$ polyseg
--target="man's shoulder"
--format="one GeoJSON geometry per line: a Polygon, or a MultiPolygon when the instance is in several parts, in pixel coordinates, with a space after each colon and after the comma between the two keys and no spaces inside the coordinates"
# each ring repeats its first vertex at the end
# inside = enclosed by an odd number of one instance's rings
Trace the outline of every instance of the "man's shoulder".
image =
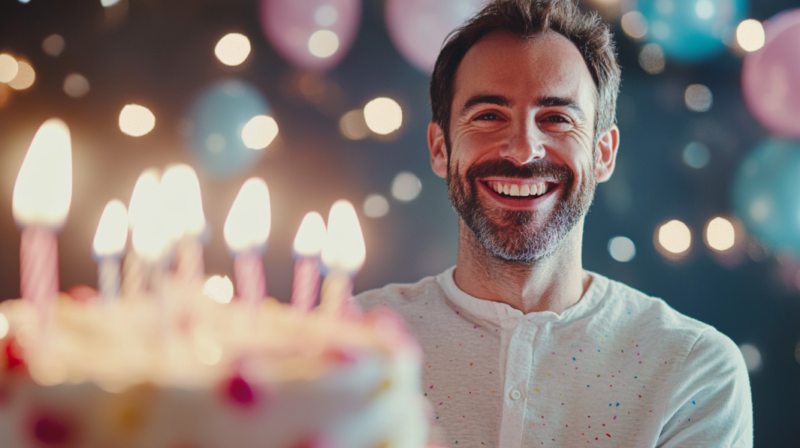
{"type": "Polygon", "coordinates": [[[655,333],[673,340],[677,338],[687,341],[696,341],[702,335],[707,339],[711,339],[722,345],[729,345],[724,339],[729,339],[712,326],[682,313],[672,308],[663,298],[652,296],[619,281],[608,279],[609,284],[603,306],[605,312],[612,313],[616,318],[628,321],[630,326],[642,329],[650,329],[649,333],[655,333]]]}
{"type": "Polygon", "coordinates": [[[355,298],[358,304],[365,310],[386,306],[397,309],[401,309],[405,307],[412,306],[418,303],[442,297],[444,294],[435,277],[431,276],[422,279],[414,283],[393,283],[380,288],[369,290],[359,294],[355,298]]]}

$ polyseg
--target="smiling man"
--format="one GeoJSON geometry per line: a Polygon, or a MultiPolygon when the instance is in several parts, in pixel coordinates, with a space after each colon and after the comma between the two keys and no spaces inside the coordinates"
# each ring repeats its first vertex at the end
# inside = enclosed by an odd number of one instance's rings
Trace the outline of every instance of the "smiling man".
{"type": "Polygon", "coordinates": [[[432,121],[427,132],[433,171],[446,179],[450,198],[459,216],[459,253],[456,267],[412,285],[390,285],[357,297],[364,308],[388,306],[399,312],[424,349],[423,385],[446,443],[454,447],[604,446],[715,447],[752,447],[752,410],[748,374],[738,346],[714,328],[673,311],[665,302],[582,268],[581,252],[584,221],[598,183],[608,180],[613,173],[620,136],[614,120],[620,73],[609,28],[595,15],[585,15],[570,1],[497,0],[491,3],[449,38],[438,57],[431,82],[432,121]]]}

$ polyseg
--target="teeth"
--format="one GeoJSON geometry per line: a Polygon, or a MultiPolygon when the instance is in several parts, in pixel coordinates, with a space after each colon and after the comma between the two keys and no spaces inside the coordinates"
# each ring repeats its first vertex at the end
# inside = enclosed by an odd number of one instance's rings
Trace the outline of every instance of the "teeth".
{"type": "Polygon", "coordinates": [[[491,182],[489,185],[496,193],[511,196],[527,197],[530,196],[540,196],[548,191],[546,184],[531,185],[527,184],[520,185],[516,184],[504,184],[500,182],[491,182]]]}

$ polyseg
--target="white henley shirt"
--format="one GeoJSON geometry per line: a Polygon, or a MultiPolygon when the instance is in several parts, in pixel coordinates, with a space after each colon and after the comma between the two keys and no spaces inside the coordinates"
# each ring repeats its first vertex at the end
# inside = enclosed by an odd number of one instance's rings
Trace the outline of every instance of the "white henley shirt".
{"type": "Polygon", "coordinates": [[[752,447],[752,408],[748,373],[740,350],[730,339],[712,327],[676,312],[661,299],[650,297],[621,283],[591,272],[592,283],[580,301],[560,315],[549,311],[524,314],[506,304],[474,298],[458,288],[453,279],[454,266],[436,277],[428,277],[412,285],[394,284],[358,295],[357,300],[365,310],[386,305],[400,314],[424,350],[422,386],[435,412],[435,423],[443,432],[444,442],[451,447],[509,448],[542,446],[663,447],[752,447]]]}

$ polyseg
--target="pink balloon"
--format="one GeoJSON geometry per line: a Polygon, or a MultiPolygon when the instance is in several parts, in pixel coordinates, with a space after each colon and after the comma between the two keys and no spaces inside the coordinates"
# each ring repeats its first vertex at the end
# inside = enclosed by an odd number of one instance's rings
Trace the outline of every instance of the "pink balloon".
{"type": "Polygon", "coordinates": [[[796,138],[800,137],[800,8],[782,13],[765,22],[766,41],[762,48],[747,55],[744,61],[742,75],[742,88],[747,105],[752,114],[764,127],[777,134],[796,138]]]}
{"type": "Polygon", "coordinates": [[[385,7],[385,18],[390,36],[394,44],[400,52],[407,60],[426,74],[431,74],[437,57],[447,35],[475,13],[485,4],[488,0],[387,0],[385,7]]]}
{"type": "Polygon", "coordinates": [[[347,53],[355,40],[361,16],[361,0],[260,0],[260,20],[262,28],[268,40],[281,56],[297,68],[316,71],[326,71],[337,65],[347,53]]]}

